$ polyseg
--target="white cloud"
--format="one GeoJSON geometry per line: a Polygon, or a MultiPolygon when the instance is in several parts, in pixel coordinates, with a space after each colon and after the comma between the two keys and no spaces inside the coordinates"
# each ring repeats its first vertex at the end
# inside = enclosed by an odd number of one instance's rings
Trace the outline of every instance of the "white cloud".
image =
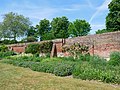
{"type": "Polygon", "coordinates": [[[90,0],[87,0],[88,6],[91,8],[95,8],[91,2],[90,0]]]}
{"type": "Polygon", "coordinates": [[[111,1],[112,0],[105,0],[103,4],[97,8],[97,10],[92,16],[89,21],[90,24],[94,18],[100,13],[107,10],[108,8],[108,6],[111,1]]]}
{"type": "Polygon", "coordinates": [[[79,4],[81,3],[73,4],[65,8],[63,8],[63,10],[68,11],[74,11],[82,9],[86,8],[84,7],[94,8],[94,7],[90,1],[91,0],[84,0],[87,2],[84,4],[79,4]]]}
{"type": "Polygon", "coordinates": [[[31,3],[30,1],[26,0],[21,3],[20,4],[16,2],[13,2],[7,6],[11,8],[9,9],[8,9],[5,11],[6,13],[11,12],[9,11],[20,13],[18,14],[23,14],[25,16],[30,18],[30,19],[38,21],[44,18],[46,18],[50,19],[52,15],[53,15],[58,12],[60,11],[55,8],[50,7],[46,5],[42,5],[42,3],[40,6],[35,4],[36,3],[31,3]]]}
{"type": "Polygon", "coordinates": [[[100,29],[105,29],[105,24],[91,24],[92,31],[91,29],[90,33],[92,34],[95,34],[95,30],[96,31],[100,29]]]}
{"type": "Polygon", "coordinates": [[[40,9],[29,11],[30,12],[24,13],[27,15],[27,13],[29,13],[31,14],[28,14],[28,18],[29,17],[35,19],[39,19],[40,20],[44,18],[49,18],[54,14],[58,11],[57,10],[53,8],[45,8],[41,10],[38,10],[40,9]]]}
{"type": "Polygon", "coordinates": [[[66,7],[60,9],[62,10],[67,11],[75,11],[80,9],[84,6],[86,5],[77,4],[73,4],[66,7]]]}

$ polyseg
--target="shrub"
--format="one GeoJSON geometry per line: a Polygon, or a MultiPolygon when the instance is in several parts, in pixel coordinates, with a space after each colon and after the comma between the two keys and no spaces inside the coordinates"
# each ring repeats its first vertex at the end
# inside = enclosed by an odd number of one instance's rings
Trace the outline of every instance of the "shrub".
{"type": "Polygon", "coordinates": [[[74,63],[68,63],[62,62],[64,63],[60,63],[57,67],[54,68],[54,74],[57,76],[67,76],[72,75],[72,74],[74,67],[74,63]]]}
{"type": "Polygon", "coordinates": [[[120,65],[120,52],[112,52],[110,55],[110,60],[107,62],[111,65],[115,65],[113,66],[120,65]]]}
{"type": "Polygon", "coordinates": [[[26,49],[25,52],[28,53],[36,54],[37,53],[46,53],[46,54],[51,52],[53,43],[52,41],[48,41],[50,42],[45,42],[38,44],[29,44],[26,49]]]}
{"type": "Polygon", "coordinates": [[[33,36],[28,36],[30,37],[25,38],[22,40],[21,41],[22,43],[27,42],[36,42],[37,40],[37,38],[33,36]]]}
{"type": "Polygon", "coordinates": [[[85,56],[82,60],[75,60],[71,57],[55,58],[47,58],[31,56],[25,56],[23,57],[12,58],[9,60],[3,62],[5,63],[9,63],[14,65],[23,67],[27,68],[27,67],[31,69],[32,70],[41,72],[52,73],[56,75],[57,76],[64,76],[73,75],[74,78],[79,78],[85,80],[98,80],[103,82],[110,83],[120,84],[120,67],[119,65],[115,65],[117,66],[107,64],[107,63],[104,59],[97,56],[89,56],[89,60],[84,60],[85,56]]]}
{"type": "Polygon", "coordinates": [[[7,59],[11,59],[17,61],[27,61],[40,62],[42,61],[43,57],[30,56],[22,56],[18,57],[10,57],[7,59]]]}
{"type": "Polygon", "coordinates": [[[21,59],[19,58],[12,60],[4,61],[4,63],[7,63],[12,64],[18,66],[27,68],[27,67],[35,71],[44,72],[48,73],[52,73],[58,76],[66,76],[71,75],[74,68],[75,63],[74,62],[62,61],[52,61],[46,62],[48,61],[44,62],[36,62],[33,60],[28,59],[28,57],[22,57],[21,59]]]}
{"type": "Polygon", "coordinates": [[[85,45],[78,43],[74,43],[73,45],[69,46],[63,46],[63,48],[62,48],[64,52],[69,52],[71,55],[72,56],[76,59],[77,59],[81,58],[78,56],[81,54],[88,54],[89,47],[85,45]]]}
{"type": "Polygon", "coordinates": [[[40,53],[50,53],[52,49],[53,43],[54,42],[50,41],[48,42],[44,42],[40,44],[40,53]]]}
{"type": "Polygon", "coordinates": [[[0,59],[3,58],[7,57],[8,56],[16,55],[17,54],[12,51],[8,51],[6,52],[0,52],[0,59]]]}
{"type": "Polygon", "coordinates": [[[0,52],[4,52],[8,51],[8,47],[4,45],[1,45],[0,48],[0,52]]]}
{"type": "Polygon", "coordinates": [[[66,62],[58,61],[51,61],[49,62],[44,62],[37,64],[32,65],[31,68],[32,70],[41,72],[52,73],[56,75],[57,76],[66,76],[71,75],[73,70],[74,66],[75,63],[66,62]]]}
{"type": "Polygon", "coordinates": [[[35,54],[40,52],[40,47],[39,49],[40,45],[41,44],[29,44],[25,50],[26,53],[30,53],[35,54]]]}
{"type": "Polygon", "coordinates": [[[68,57],[60,57],[58,58],[64,61],[78,61],[74,59],[74,58],[70,56],[68,57]]]}
{"type": "Polygon", "coordinates": [[[90,58],[93,57],[89,55],[91,54],[80,54],[78,60],[79,61],[90,61],[90,58]]]}
{"type": "Polygon", "coordinates": [[[33,65],[30,67],[32,70],[41,72],[52,73],[54,72],[54,67],[56,66],[56,62],[47,62],[45,63],[37,63],[33,65]]]}
{"type": "Polygon", "coordinates": [[[105,59],[98,56],[90,56],[89,64],[91,65],[95,68],[103,68],[107,65],[107,61],[105,59]]]}
{"type": "Polygon", "coordinates": [[[99,68],[96,67],[96,68],[92,65],[87,62],[83,62],[85,63],[78,64],[77,67],[76,65],[74,70],[73,73],[73,77],[75,78],[79,78],[85,80],[99,80],[103,82],[110,83],[115,83],[120,84],[120,72],[117,68],[117,70],[112,67],[110,68],[106,66],[104,66],[104,68],[97,67],[99,68]]]}

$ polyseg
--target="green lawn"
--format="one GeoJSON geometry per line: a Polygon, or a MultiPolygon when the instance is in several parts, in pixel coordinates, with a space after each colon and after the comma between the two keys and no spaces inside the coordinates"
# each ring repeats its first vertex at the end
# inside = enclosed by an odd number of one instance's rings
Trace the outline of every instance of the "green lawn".
{"type": "Polygon", "coordinates": [[[32,70],[26,68],[16,67],[11,65],[0,63],[0,90],[120,90],[120,86],[116,85],[111,85],[100,82],[92,81],[85,81],[78,79],[74,79],[70,77],[58,77],[51,74],[44,73],[32,71],[32,70]]]}

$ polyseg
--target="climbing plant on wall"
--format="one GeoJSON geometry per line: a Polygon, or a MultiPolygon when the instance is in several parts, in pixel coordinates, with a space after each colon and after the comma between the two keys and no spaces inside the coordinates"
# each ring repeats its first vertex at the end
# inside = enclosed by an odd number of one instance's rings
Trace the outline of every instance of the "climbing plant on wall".
{"type": "Polygon", "coordinates": [[[79,58],[80,54],[88,54],[89,47],[85,45],[78,43],[74,43],[73,45],[69,46],[63,46],[63,52],[69,52],[71,55],[72,56],[75,58],[79,58]]]}

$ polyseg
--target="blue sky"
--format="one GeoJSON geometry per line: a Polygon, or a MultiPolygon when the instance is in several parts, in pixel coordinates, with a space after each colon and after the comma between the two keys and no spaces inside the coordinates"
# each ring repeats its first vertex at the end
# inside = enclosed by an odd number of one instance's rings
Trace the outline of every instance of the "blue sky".
{"type": "Polygon", "coordinates": [[[105,19],[109,11],[108,8],[108,4],[112,1],[110,0],[2,0],[0,4],[0,21],[1,23],[3,19],[3,15],[9,12],[16,12],[16,13],[24,15],[25,17],[29,17],[33,24],[34,25],[38,24],[40,20],[45,18],[50,20],[51,22],[52,18],[58,17],[65,16],[69,18],[69,21],[74,21],[76,19],[84,19],[91,24],[92,31],[89,33],[94,34],[96,30],[105,28],[105,19]]]}

